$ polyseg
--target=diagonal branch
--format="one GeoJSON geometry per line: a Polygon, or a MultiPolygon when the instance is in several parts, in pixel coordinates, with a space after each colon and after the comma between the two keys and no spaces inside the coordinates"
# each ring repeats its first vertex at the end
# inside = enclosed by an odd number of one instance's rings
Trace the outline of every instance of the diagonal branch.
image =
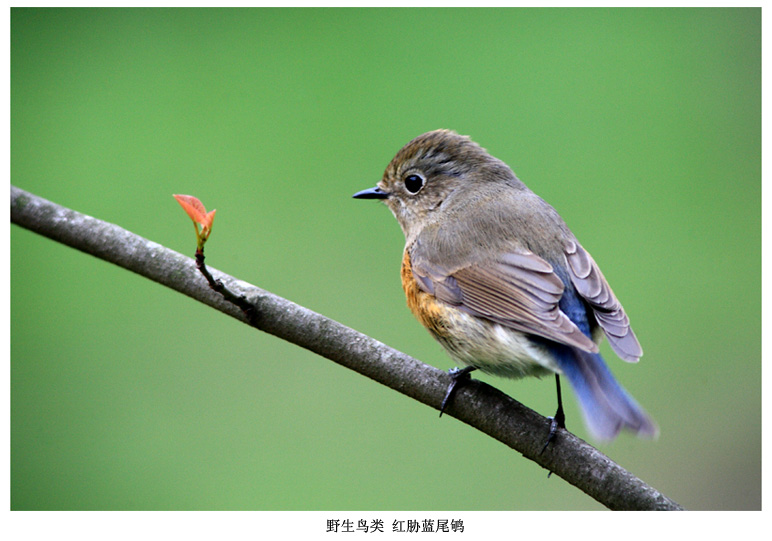
{"type": "MultiPolygon", "coordinates": [[[[211,268],[212,275],[238,296],[243,295],[254,304],[257,313],[250,323],[243,311],[211,289],[197,270],[194,260],[117,226],[74,211],[12,186],[11,191],[11,221],[54,240],[118,265],[178,291],[259,329],[310,350],[434,408],[438,408],[450,381],[447,374],[326,317],[259,288],[211,268]]],[[[619,466],[595,448],[566,431],[561,430],[556,441],[542,454],[542,447],[550,425],[550,421],[485,383],[471,380],[458,391],[446,413],[493,437],[564,479],[611,509],[678,510],[682,507],[619,466]]]]}

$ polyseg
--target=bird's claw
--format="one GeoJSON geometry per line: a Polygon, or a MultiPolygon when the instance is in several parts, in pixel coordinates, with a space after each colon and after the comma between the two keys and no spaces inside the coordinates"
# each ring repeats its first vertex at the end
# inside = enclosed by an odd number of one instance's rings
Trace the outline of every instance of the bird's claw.
{"type": "Polygon", "coordinates": [[[441,404],[439,416],[441,417],[449,401],[456,389],[459,382],[466,381],[470,379],[469,373],[476,369],[470,366],[468,366],[461,369],[454,367],[449,370],[448,373],[452,380],[448,388],[444,398],[441,404]]]}

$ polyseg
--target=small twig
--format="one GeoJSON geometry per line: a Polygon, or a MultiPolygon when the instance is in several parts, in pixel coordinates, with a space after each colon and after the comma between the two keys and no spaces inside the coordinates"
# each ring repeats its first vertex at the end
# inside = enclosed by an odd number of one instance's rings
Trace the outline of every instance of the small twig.
{"type": "Polygon", "coordinates": [[[256,307],[246,299],[244,295],[238,296],[234,294],[224,285],[222,281],[213,277],[207,268],[205,262],[205,256],[203,252],[203,248],[199,247],[196,251],[195,256],[196,265],[198,269],[207,281],[211,289],[222,295],[224,299],[241,309],[250,325],[255,326],[256,322],[257,312],[256,307]]]}

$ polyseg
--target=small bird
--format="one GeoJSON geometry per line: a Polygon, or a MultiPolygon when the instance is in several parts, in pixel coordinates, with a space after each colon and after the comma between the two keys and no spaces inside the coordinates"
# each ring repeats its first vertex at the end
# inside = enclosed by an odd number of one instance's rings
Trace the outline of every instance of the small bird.
{"type": "Polygon", "coordinates": [[[598,344],[605,334],[614,352],[625,361],[637,362],[643,352],[622,307],[590,254],[582,247],[556,211],[521,182],[504,162],[494,157],[468,137],[445,129],[421,134],[402,148],[390,162],[378,186],[355,193],[354,198],[383,200],[399,222],[406,239],[400,274],[410,310],[456,362],[466,368],[450,372],[455,377],[441,408],[441,412],[459,381],[474,369],[509,378],[555,374],[558,394],[558,411],[553,419],[545,448],[555,438],[557,427],[565,428],[559,376],[564,374],[575,392],[589,432],[598,440],[611,440],[624,428],[640,436],[656,436],[657,427],[645,412],[617,382],[599,353],[598,344]]]}

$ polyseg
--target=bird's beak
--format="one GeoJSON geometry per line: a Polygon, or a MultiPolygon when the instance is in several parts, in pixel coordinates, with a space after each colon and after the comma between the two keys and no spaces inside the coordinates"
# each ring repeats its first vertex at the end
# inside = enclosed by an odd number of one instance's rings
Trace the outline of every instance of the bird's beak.
{"type": "Polygon", "coordinates": [[[362,199],[384,199],[388,198],[390,194],[381,190],[378,186],[372,188],[366,189],[358,192],[353,195],[353,198],[362,199]]]}

